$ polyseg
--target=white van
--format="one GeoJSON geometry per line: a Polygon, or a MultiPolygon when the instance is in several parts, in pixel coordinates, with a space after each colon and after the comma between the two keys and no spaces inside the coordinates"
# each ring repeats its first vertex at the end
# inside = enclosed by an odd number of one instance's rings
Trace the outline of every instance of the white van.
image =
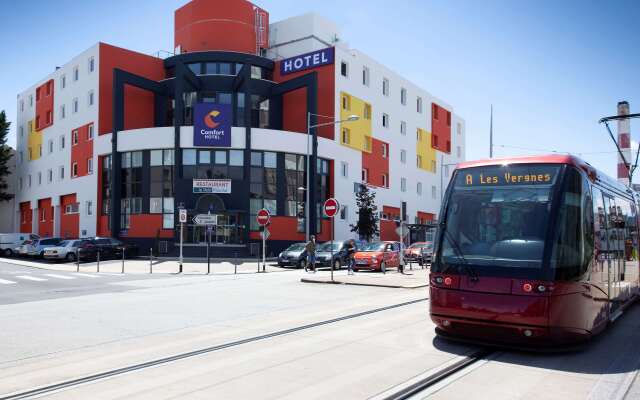
{"type": "Polygon", "coordinates": [[[9,257],[15,254],[15,248],[21,245],[24,241],[29,240],[39,239],[38,235],[26,233],[0,233],[0,253],[5,256],[9,257]]]}

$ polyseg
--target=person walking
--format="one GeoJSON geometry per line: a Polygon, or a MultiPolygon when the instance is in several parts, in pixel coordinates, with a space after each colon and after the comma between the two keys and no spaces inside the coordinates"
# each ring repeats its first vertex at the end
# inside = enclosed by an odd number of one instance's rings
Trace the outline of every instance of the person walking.
{"type": "Polygon", "coordinates": [[[348,275],[353,275],[354,273],[355,255],[356,249],[355,242],[354,240],[350,240],[348,244],[347,250],[348,258],[348,275]]]}
{"type": "Polygon", "coordinates": [[[315,265],[316,261],[315,257],[316,245],[315,236],[311,234],[309,242],[305,245],[305,249],[307,253],[307,262],[305,265],[305,272],[307,272],[310,265],[314,273],[316,272],[316,267],[315,265]]]}

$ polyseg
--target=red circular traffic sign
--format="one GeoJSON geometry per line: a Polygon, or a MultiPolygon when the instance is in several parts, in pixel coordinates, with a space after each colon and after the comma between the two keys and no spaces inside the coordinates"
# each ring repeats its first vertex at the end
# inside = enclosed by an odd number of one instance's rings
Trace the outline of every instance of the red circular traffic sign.
{"type": "Polygon", "coordinates": [[[331,198],[326,200],[323,207],[325,215],[328,217],[332,218],[339,212],[340,208],[338,201],[334,198],[331,198]]]}
{"type": "Polygon", "coordinates": [[[269,211],[265,209],[260,209],[262,210],[259,210],[256,216],[256,219],[259,225],[264,226],[268,223],[270,219],[270,215],[269,211]]]}

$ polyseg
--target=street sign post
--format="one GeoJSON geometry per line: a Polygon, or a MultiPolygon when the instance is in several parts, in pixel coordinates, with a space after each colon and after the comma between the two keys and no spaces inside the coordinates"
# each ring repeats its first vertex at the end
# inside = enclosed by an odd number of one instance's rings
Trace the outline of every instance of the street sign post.
{"type": "Polygon", "coordinates": [[[193,218],[193,222],[198,225],[217,225],[217,215],[213,214],[198,214],[197,216],[193,218]]]}
{"type": "Polygon", "coordinates": [[[266,272],[266,241],[269,236],[269,232],[266,227],[270,220],[270,215],[269,211],[263,208],[263,209],[259,210],[256,216],[257,223],[263,227],[262,238],[262,249],[263,255],[262,259],[263,267],[263,272],[266,272]]]}
{"type": "Polygon", "coordinates": [[[182,223],[186,223],[187,221],[187,210],[185,209],[179,209],[179,222],[182,223]]]}
{"type": "Polygon", "coordinates": [[[330,233],[331,246],[330,244],[331,252],[331,256],[330,260],[331,268],[331,281],[334,282],[334,271],[333,248],[334,226],[333,218],[339,213],[340,207],[339,202],[334,198],[329,198],[324,202],[323,208],[325,215],[330,218],[331,222],[330,233]]]}
{"type": "Polygon", "coordinates": [[[187,211],[184,207],[182,202],[178,207],[179,211],[180,234],[180,239],[179,262],[179,273],[182,273],[183,269],[183,245],[184,229],[184,225],[187,221],[187,211]]]}

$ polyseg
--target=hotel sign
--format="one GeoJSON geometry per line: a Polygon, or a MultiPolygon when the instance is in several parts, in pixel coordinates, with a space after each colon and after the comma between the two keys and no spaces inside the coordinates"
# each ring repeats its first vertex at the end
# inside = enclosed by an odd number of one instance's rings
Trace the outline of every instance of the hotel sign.
{"type": "Polygon", "coordinates": [[[280,62],[280,74],[284,75],[317,67],[329,64],[333,64],[334,60],[334,48],[332,47],[320,50],[285,59],[280,62]]]}
{"type": "Polygon", "coordinates": [[[227,194],[231,193],[231,179],[193,179],[193,193],[208,193],[227,194]]]}
{"type": "Polygon", "coordinates": [[[227,147],[231,147],[231,128],[232,112],[231,105],[226,104],[206,103],[196,103],[194,109],[194,136],[193,140],[194,146],[204,146],[227,147]]]}

